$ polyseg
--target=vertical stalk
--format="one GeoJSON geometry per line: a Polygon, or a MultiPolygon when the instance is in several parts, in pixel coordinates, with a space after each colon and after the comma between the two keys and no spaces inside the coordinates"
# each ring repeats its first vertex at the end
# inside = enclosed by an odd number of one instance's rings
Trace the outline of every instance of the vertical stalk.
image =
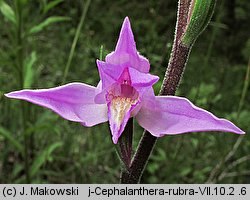
{"type": "MultiPolygon", "coordinates": [[[[16,12],[17,20],[16,34],[17,48],[17,64],[19,71],[19,87],[22,88],[23,88],[24,76],[23,65],[24,61],[23,56],[23,45],[24,45],[23,41],[23,37],[22,33],[23,29],[23,19],[22,6],[19,1],[15,1],[16,12]]],[[[26,183],[30,183],[29,170],[29,150],[28,137],[25,133],[25,131],[27,123],[27,110],[26,103],[22,103],[22,122],[23,126],[22,129],[24,140],[24,146],[25,150],[24,155],[24,160],[26,180],[26,183]]]]}
{"type": "MultiPolygon", "coordinates": [[[[177,88],[181,79],[191,48],[182,44],[181,44],[180,40],[185,30],[187,24],[189,7],[190,5],[190,0],[179,0],[178,6],[177,19],[174,42],[172,49],[172,51],[165,76],[159,96],[160,95],[174,95],[177,88]]],[[[145,130],[143,135],[140,141],[136,152],[134,156],[128,172],[121,177],[121,183],[139,183],[143,172],[148,160],[157,140],[157,138],[153,136],[147,131],[145,130]]]]}
{"type": "Polygon", "coordinates": [[[91,0],[87,0],[86,5],[85,3],[84,7],[79,24],[78,24],[76,32],[72,43],[69,55],[66,66],[64,71],[62,85],[65,82],[67,77],[68,73],[72,60],[75,50],[76,45],[80,35],[80,32],[82,28],[85,18],[89,8],[89,6],[91,2],[91,0]]]}

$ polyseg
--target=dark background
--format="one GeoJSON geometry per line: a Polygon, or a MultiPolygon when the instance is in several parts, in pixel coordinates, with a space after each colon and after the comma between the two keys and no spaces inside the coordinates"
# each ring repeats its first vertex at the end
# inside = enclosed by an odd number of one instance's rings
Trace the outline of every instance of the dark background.
{"type": "MultiPolygon", "coordinates": [[[[28,181],[34,183],[115,183],[119,182],[120,165],[110,135],[107,123],[90,128],[86,128],[77,123],[66,121],[47,109],[19,101],[5,98],[3,94],[10,91],[26,88],[43,88],[54,87],[62,84],[65,68],[77,27],[87,1],[75,0],[65,0],[46,12],[45,6],[52,1],[22,0],[18,5],[17,1],[5,1],[13,10],[16,16],[21,15],[21,19],[14,23],[0,12],[0,183],[23,183],[28,182],[25,174],[29,174],[28,181]],[[51,16],[65,16],[71,19],[44,26],[41,30],[30,34],[29,30],[51,16]],[[28,81],[23,85],[24,80],[28,81]]],[[[250,11],[250,2],[239,0],[218,0],[213,18],[207,29],[200,35],[193,48],[180,86],[176,95],[187,97],[198,106],[207,109],[220,117],[229,119],[246,132],[250,132],[250,99],[247,72],[250,68],[249,64],[250,52],[250,31],[249,27],[250,11]]],[[[114,1],[106,0],[92,0],[81,29],[67,77],[65,83],[78,81],[94,85],[98,85],[99,77],[95,62],[100,53],[100,46],[104,45],[104,56],[114,49],[124,16],[129,16],[137,44],[137,49],[151,61],[151,73],[162,77],[154,87],[156,94],[159,91],[169,58],[174,35],[174,31],[176,19],[177,1],[163,0],[136,0],[132,1],[118,0],[114,1]]],[[[250,139],[247,133],[239,143],[238,135],[227,133],[207,132],[209,133],[192,133],[175,136],[169,136],[159,139],[142,178],[142,183],[204,183],[208,181],[220,183],[250,183],[250,139]],[[233,153],[229,160],[224,161],[229,152],[233,153]],[[221,163],[219,168],[214,170],[217,163],[221,163]],[[234,151],[236,140],[239,147],[234,151]]],[[[135,124],[135,148],[142,133],[142,128],[135,124]]]]}

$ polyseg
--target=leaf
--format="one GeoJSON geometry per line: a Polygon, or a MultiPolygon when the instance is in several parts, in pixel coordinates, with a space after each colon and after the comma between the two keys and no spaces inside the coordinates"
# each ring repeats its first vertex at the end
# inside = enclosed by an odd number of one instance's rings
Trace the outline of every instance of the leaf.
{"type": "Polygon", "coordinates": [[[48,12],[48,11],[56,6],[64,1],[65,0],[56,0],[52,1],[45,5],[43,11],[44,14],[48,12]]]}
{"type": "Polygon", "coordinates": [[[3,99],[4,95],[4,92],[2,91],[0,91],[0,101],[2,97],[3,99]]]}
{"type": "Polygon", "coordinates": [[[62,146],[64,144],[61,142],[58,142],[54,143],[49,146],[40,153],[41,154],[37,156],[33,162],[30,168],[30,177],[33,177],[38,171],[45,162],[49,160],[50,157],[53,152],[54,151],[58,148],[62,146]]]}
{"type": "Polygon", "coordinates": [[[25,168],[24,167],[22,164],[17,163],[16,165],[15,163],[13,170],[11,174],[12,179],[16,179],[21,171],[25,168]]]}
{"type": "Polygon", "coordinates": [[[155,163],[150,163],[147,168],[148,172],[152,174],[156,173],[156,172],[159,168],[159,166],[160,168],[159,163],[153,162],[155,163]]]}
{"type": "Polygon", "coordinates": [[[2,0],[0,0],[0,10],[1,12],[7,20],[13,22],[15,25],[16,23],[16,19],[15,14],[12,8],[6,3],[2,0]]]}
{"type": "Polygon", "coordinates": [[[182,169],[180,173],[181,176],[186,176],[193,170],[191,168],[187,167],[183,169],[182,169]]]}
{"type": "Polygon", "coordinates": [[[29,30],[29,33],[32,34],[37,33],[41,31],[46,27],[54,23],[65,21],[69,21],[70,19],[69,17],[57,16],[51,16],[53,17],[49,17],[44,20],[44,21],[37,25],[33,27],[29,30]]]}
{"type": "Polygon", "coordinates": [[[101,60],[102,62],[103,58],[103,50],[104,46],[102,44],[100,47],[99,53],[100,52],[99,56],[99,60],[101,60]]]}
{"type": "Polygon", "coordinates": [[[25,175],[19,177],[18,178],[13,180],[14,182],[14,184],[22,184],[26,183],[26,179],[25,175]]]}
{"type": "Polygon", "coordinates": [[[33,51],[29,57],[25,60],[24,69],[24,80],[23,87],[26,88],[30,88],[33,82],[34,72],[33,68],[32,68],[37,59],[37,56],[35,51],[33,51]]]}
{"type": "Polygon", "coordinates": [[[13,137],[11,132],[6,129],[5,128],[0,126],[0,135],[1,135],[9,141],[11,145],[12,144],[23,156],[24,154],[24,149],[22,145],[16,140],[17,139],[13,137]]]}
{"type": "Polygon", "coordinates": [[[197,149],[198,143],[199,145],[199,140],[195,138],[191,138],[191,142],[195,149],[196,147],[197,149]]]}
{"type": "Polygon", "coordinates": [[[152,156],[152,158],[154,161],[155,162],[159,162],[163,161],[167,159],[166,151],[162,150],[164,149],[159,148],[158,150],[157,148],[157,153],[156,154],[152,156]]]}

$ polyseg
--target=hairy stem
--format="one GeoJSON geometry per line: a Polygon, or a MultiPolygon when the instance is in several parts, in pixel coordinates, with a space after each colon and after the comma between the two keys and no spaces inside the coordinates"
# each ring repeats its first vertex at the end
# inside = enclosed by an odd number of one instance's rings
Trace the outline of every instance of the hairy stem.
{"type": "MultiPolygon", "coordinates": [[[[181,37],[185,30],[187,23],[188,14],[190,2],[190,0],[179,0],[177,16],[177,21],[176,25],[174,42],[168,66],[161,90],[159,95],[174,95],[176,91],[180,81],[186,65],[191,47],[184,46],[180,42],[181,37]]],[[[140,141],[136,152],[134,156],[128,172],[121,177],[121,183],[139,183],[145,167],[148,161],[150,155],[155,145],[157,138],[153,136],[147,131],[145,130],[143,135],[140,141]]]]}

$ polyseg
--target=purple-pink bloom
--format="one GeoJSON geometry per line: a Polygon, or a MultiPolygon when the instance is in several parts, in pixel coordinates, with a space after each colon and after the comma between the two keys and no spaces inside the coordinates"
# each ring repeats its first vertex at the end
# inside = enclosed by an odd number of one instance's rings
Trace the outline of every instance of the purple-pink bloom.
{"type": "Polygon", "coordinates": [[[140,125],[147,130],[154,136],[159,137],[166,135],[182,134],[187,132],[214,131],[220,131],[231,132],[239,134],[244,134],[244,132],[229,121],[225,119],[219,119],[211,113],[194,105],[188,100],[184,98],[172,96],[155,96],[152,86],[160,79],[156,76],[149,74],[150,65],[148,60],[144,57],[140,55],[136,48],[136,46],[128,17],[126,17],[123,23],[118,41],[115,50],[106,56],[105,62],[97,59],[97,64],[100,76],[100,83],[95,87],[82,83],[72,83],[50,89],[24,90],[16,91],[6,94],[7,97],[24,100],[49,108],[64,118],[71,121],[79,122],[84,126],[90,127],[104,122],[109,121],[113,141],[116,145],[130,117],[135,117],[140,125]]]}

